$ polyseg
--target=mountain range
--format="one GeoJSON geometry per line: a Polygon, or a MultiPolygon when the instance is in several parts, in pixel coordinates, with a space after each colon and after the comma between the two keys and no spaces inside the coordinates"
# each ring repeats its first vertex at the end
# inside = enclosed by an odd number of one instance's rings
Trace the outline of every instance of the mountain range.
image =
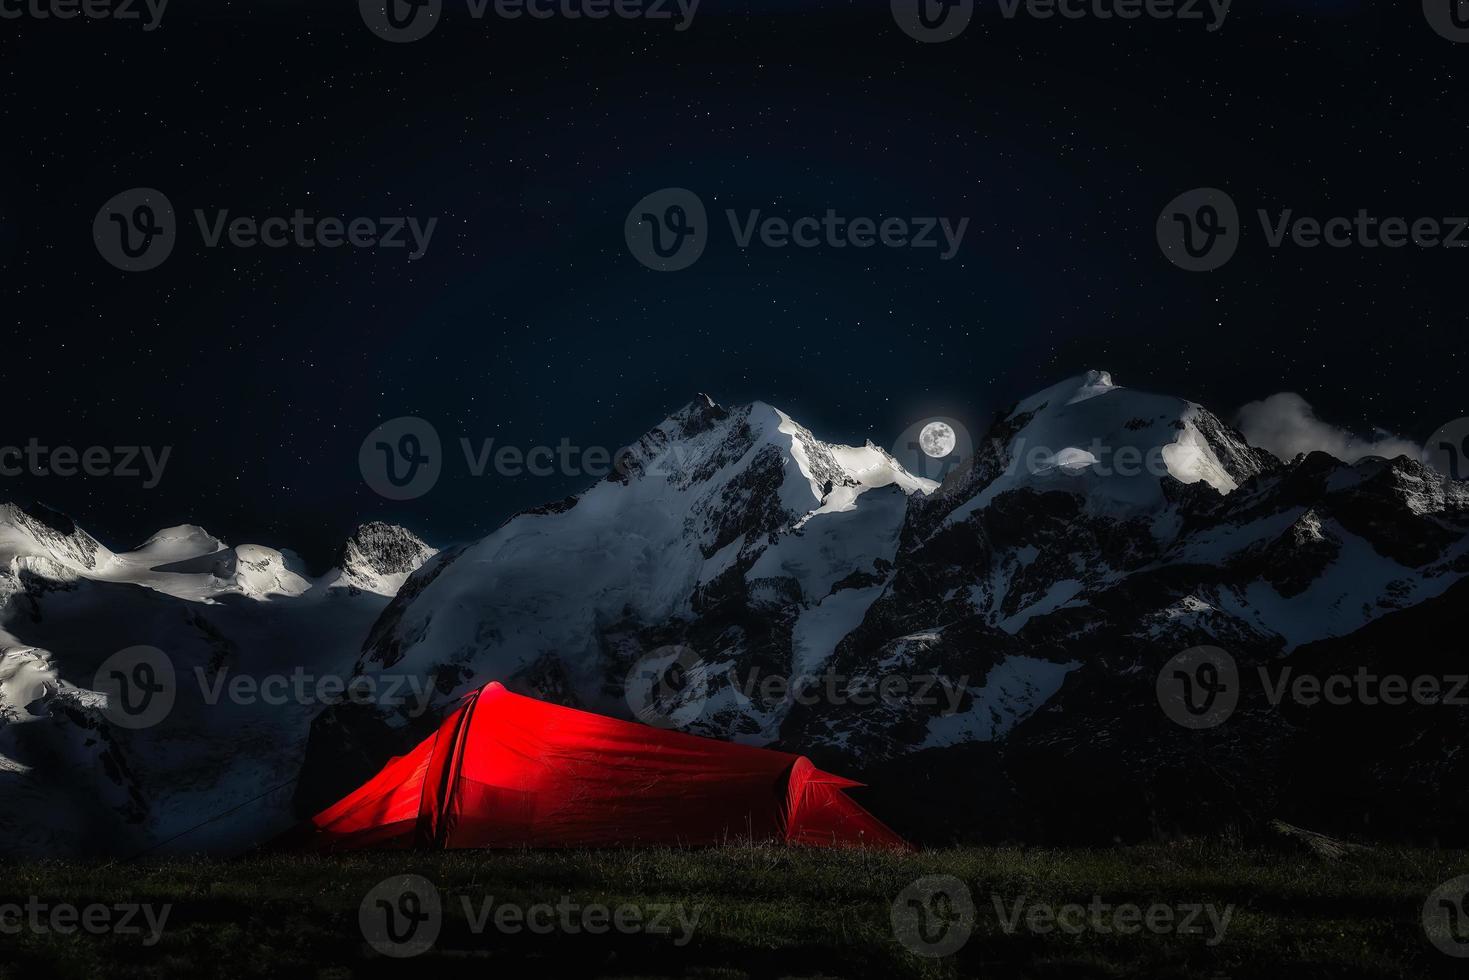
{"type": "Polygon", "coordinates": [[[1360,836],[1441,841],[1465,837],[1464,708],[1450,698],[1469,561],[1469,489],[1408,456],[1346,463],[1319,452],[1278,461],[1197,403],[1122,387],[1095,370],[1052,386],[1007,409],[940,483],[912,473],[882,447],[827,444],[780,410],[759,402],[726,409],[702,394],[630,445],[611,475],[575,496],[516,515],[484,539],[435,551],[403,528],[366,524],[345,544],[335,569],[314,579],[288,551],[223,544],[196,526],[167,529],[131,552],[113,553],[64,516],[38,507],[0,509],[0,853],[120,852],[140,848],[232,849],[265,839],[344,792],[417,738],[462,694],[491,679],[538,698],[709,736],[795,751],[869,784],[862,803],[918,841],[1098,842],[1253,828],[1274,817],[1360,836]],[[180,679],[168,718],[146,729],[117,724],[96,679],[111,655],[141,645],[162,651],[180,679]],[[1365,674],[1441,680],[1443,696],[1390,705],[1359,694],[1338,705],[1310,701],[1290,681],[1365,674]],[[252,699],[218,694],[229,681],[302,672],[409,697],[252,699]],[[1233,705],[1226,716],[1199,708],[1200,693],[1233,705]]]}

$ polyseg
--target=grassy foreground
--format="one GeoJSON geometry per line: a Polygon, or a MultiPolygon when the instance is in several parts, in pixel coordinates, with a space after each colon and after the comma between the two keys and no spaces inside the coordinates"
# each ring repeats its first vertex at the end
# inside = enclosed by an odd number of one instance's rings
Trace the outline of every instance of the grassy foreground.
{"type": "MultiPolygon", "coordinates": [[[[1425,899],[1442,882],[1469,871],[1469,853],[1380,850],[1339,862],[1206,843],[1102,850],[956,849],[909,855],[735,847],[696,851],[484,852],[361,855],[330,858],[268,856],[231,862],[171,861],[104,866],[65,862],[0,866],[0,978],[144,976],[400,977],[425,973],[486,977],[635,976],[756,977],[1109,977],[1270,978],[1464,976],[1469,960],[1451,958],[1428,943],[1421,918],[1425,899]],[[937,958],[917,954],[899,940],[892,907],[916,880],[933,874],[959,877],[971,891],[972,934],[954,954],[937,958]],[[1073,912],[1071,931],[1034,932],[1024,917],[1011,929],[1017,901],[1023,910],[1075,905],[1235,906],[1223,936],[1201,915],[1202,935],[1143,929],[1127,934],[1090,928],[1073,912]],[[369,945],[361,918],[380,914],[368,893],[409,873],[434,884],[442,911],[434,944],[411,960],[386,957],[369,945]],[[78,931],[68,935],[3,921],[4,906],[29,903],[78,907],[135,903],[172,906],[159,937],[78,931]],[[622,928],[591,935],[597,906],[626,910],[622,928]],[[534,906],[543,908],[536,933],[515,917],[534,906]]],[[[943,924],[964,918],[948,897],[918,942],[953,941],[943,924]]]]}

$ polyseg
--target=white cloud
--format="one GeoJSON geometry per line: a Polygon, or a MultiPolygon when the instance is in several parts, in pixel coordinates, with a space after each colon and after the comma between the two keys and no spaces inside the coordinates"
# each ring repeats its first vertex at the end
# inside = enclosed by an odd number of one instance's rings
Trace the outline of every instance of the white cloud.
{"type": "Polygon", "coordinates": [[[1252,445],[1266,450],[1285,461],[1293,459],[1297,454],[1322,451],[1346,462],[1355,462],[1367,456],[1394,457],[1405,454],[1414,459],[1421,458],[1421,446],[1384,430],[1376,430],[1372,437],[1363,437],[1320,420],[1308,402],[1299,393],[1282,392],[1242,406],[1236,414],[1236,426],[1252,445]]]}

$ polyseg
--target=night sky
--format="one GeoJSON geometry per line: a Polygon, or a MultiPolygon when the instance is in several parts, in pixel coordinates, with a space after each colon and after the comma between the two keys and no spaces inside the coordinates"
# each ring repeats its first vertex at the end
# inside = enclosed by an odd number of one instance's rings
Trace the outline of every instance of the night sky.
{"type": "Polygon", "coordinates": [[[358,446],[379,421],[409,414],[431,420],[452,453],[459,437],[523,445],[623,446],[703,390],[726,404],[765,399],[831,441],[891,443],[911,422],[940,413],[980,430],[996,409],[1073,373],[1104,367],[1121,383],[1193,397],[1226,417],[1242,403],[1284,390],[1300,391],[1325,419],[1357,429],[1381,426],[1417,441],[1468,410],[1465,317],[1469,251],[1267,248],[1254,210],[1437,217],[1469,214],[1464,182],[1469,48],[1434,34],[1417,4],[1237,3],[1217,33],[1198,23],[1004,20],[989,0],[955,41],[920,45],[897,29],[885,3],[703,3],[689,31],[647,21],[470,21],[457,3],[430,37],[405,45],[375,39],[351,3],[172,3],[158,31],[116,22],[0,20],[0,320],[4,325],[0,445],[169,446],[172,454],[159,487],[120,477],[0,477],[0,499],[42,500],[71,514],[113,548],[132,548],[160,526],[196,522],[229,541],[296,549],[319,571],[356,523],[398,521],[439,545],[487,534],[515,511],[583,489],[585,477],[470,477],[460,458],[425,497],[394,504],[368,489],[358,468],[358,446]],[[412,263],[401,250],[204,248],[191,211],[439,218],[427,255],[412,263]],[[925,249],[736,248],[723,209],[772,214],[970,218],[961,249],[950,262],[925,249]],[[1153,225],[1168,200],[1199,185],[1227,189],[1246,219],[1238,254],[1213,273],[1185,273],[1161,255],[1153,225]],[[179,213],[179,244],[160,269],[130,274],[106,264],[91,241],[92,218],[111,196],[138,185],[162,189],[179,213]],[[663,274],[641,266],[623,240],[623,218],[642,196],[671,185],[695,190],[710,211],[712,240],[692,268],[663,274]]]}

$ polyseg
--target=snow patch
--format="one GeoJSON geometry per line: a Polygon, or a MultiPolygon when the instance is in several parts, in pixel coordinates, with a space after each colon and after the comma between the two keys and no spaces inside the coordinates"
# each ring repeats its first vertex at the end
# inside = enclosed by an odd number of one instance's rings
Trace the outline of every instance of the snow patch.
{"type": "Polygon", "coordinates": [[[922,748],[936,748],[977,741],[990,741],[1001,737],[1043,705],[1060,690],[1067,674],[1081,666],[1078,660],[1060,664],[1051,661],[1018,655],[1009,657],[988,671],[981,689],[969,689],[974,703],[968,711],[938,716],[930,719],[922,748]]]}
{"type": "Polygon", "coordinates": [[[1010,635],[1014,635],[1035,616],[1047,615],[1057,610],[1079,594],[1085,585],[1078,579],[1065,579],[1053,582],[1041,598],[999,622],[998,627],[1010,635]]]}
{"type": "MultiPolygon", "coordinates": [[[[1238,484],[1222,466],[1207,441],[1196,427],[1188,424],[1183,429],[1175,442],[1162,448],[1162,456],[1170,475],[1184,484],[1193,484],[1202,480],[1221,493],[1230,493],[1238,488],[1238,484]]],[[[1182,418],[1190,424],[1199,407],[1191,405],[1182,418]]]]}

